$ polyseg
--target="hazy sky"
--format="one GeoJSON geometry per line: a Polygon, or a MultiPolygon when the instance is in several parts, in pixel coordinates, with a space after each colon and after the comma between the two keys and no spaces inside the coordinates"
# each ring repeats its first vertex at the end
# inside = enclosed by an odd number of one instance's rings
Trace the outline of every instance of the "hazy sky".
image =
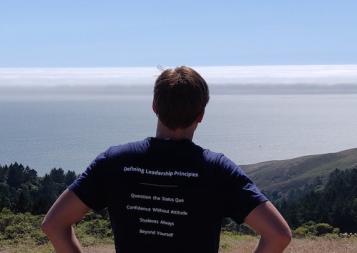
{"type": "Polygon", "coordinates": [[[297,1],[281,0],[259,1],[255,0],[237,1],[200,1],[196,0],[162,1],[76,0],[33,0],[0,0],[0,67],[96,67],[176,65],[216,65],[325,64],[357,64],[357,0],[301,0],[297,1]]]}

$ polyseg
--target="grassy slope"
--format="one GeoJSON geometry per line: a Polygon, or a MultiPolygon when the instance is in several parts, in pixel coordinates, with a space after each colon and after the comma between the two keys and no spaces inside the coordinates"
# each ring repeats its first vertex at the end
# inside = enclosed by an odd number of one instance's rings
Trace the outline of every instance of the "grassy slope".
{"type": "Polygon", "coordinates": [[[357,167],[357,148],[346,150],[340,152],[306,156],[285,160],[277,160],[269,161],[248,165],[242,165],[242,167],[257,185],[262,189],[266,191],[283,191],[295,187],[300,187],[305,184],[313,181],[317,176],[326,179],[327,175],[335,169],[345,169],[357,167]]]}

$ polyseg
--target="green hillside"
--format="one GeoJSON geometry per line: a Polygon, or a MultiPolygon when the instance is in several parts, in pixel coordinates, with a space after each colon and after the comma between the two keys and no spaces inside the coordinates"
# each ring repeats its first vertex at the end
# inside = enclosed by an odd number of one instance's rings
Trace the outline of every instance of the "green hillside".
{"type": "Polygon", "coordinates": [[[267,192],[274,192],[272,191],[285,192],[289,190],[289,189],[302,187],[304,185],[311,183],[319,177],[324,181],[333,170],[337,168],[342,170],[350,168],[357,168],[357,148],[332,153],[304,156],[286,160],[276,160],[263,162],[255,164],[241,166],[258,186],[263,190],[267,192]]]}

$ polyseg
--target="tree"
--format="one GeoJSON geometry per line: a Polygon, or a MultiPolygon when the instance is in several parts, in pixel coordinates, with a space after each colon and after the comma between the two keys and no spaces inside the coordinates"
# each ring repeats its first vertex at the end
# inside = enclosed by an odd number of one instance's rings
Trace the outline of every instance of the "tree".
{"type": "Polygon", "coordinates": [[[17,188],[24,182],[26,178],[25,176],[24,169],[23,165],[19,164],[15,162],[14,164],[10,164],[9,168],[8,169],[7,180],[7,184],[11,187],[17,188]]]}
{"type": "Polygon", "coordinates": [[[77,176],[74,171],[70,171],[69,169],[65,175],[65,185],[68,186],[77,178],[77,176]]]}

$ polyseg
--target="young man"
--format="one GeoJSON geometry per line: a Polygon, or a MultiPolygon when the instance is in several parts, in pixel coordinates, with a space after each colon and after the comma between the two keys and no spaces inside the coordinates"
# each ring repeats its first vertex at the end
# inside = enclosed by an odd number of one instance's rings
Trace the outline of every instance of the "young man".
{"type": "Polygon", "coordinates": [[[261,236],[255,252],[282,252],[291,240],[291,233],[288,225],[276,209],[237,165],[222,154],[205,149],[192,142],[192,137],[197,126],[202,120],[209,97],[209,91],[205,80],[191,68],[179,67],[175,69],[166,69],[156,80],[152,107],[158,118],[156,136],[139,141],[111,147],[97,157],[80,177],[63,192],[48,212],[42,224],[42,228],[52,243],[57,253],[81,252],[81,246],[74,233],[72,225],[79,221],[90,209],[101,210],[107,206],[114,235],[116,251],[122,253],[177,253],[218,253],[220,230],[223,217],[230,217],[239,223],[246,223],[261,236]]]}

